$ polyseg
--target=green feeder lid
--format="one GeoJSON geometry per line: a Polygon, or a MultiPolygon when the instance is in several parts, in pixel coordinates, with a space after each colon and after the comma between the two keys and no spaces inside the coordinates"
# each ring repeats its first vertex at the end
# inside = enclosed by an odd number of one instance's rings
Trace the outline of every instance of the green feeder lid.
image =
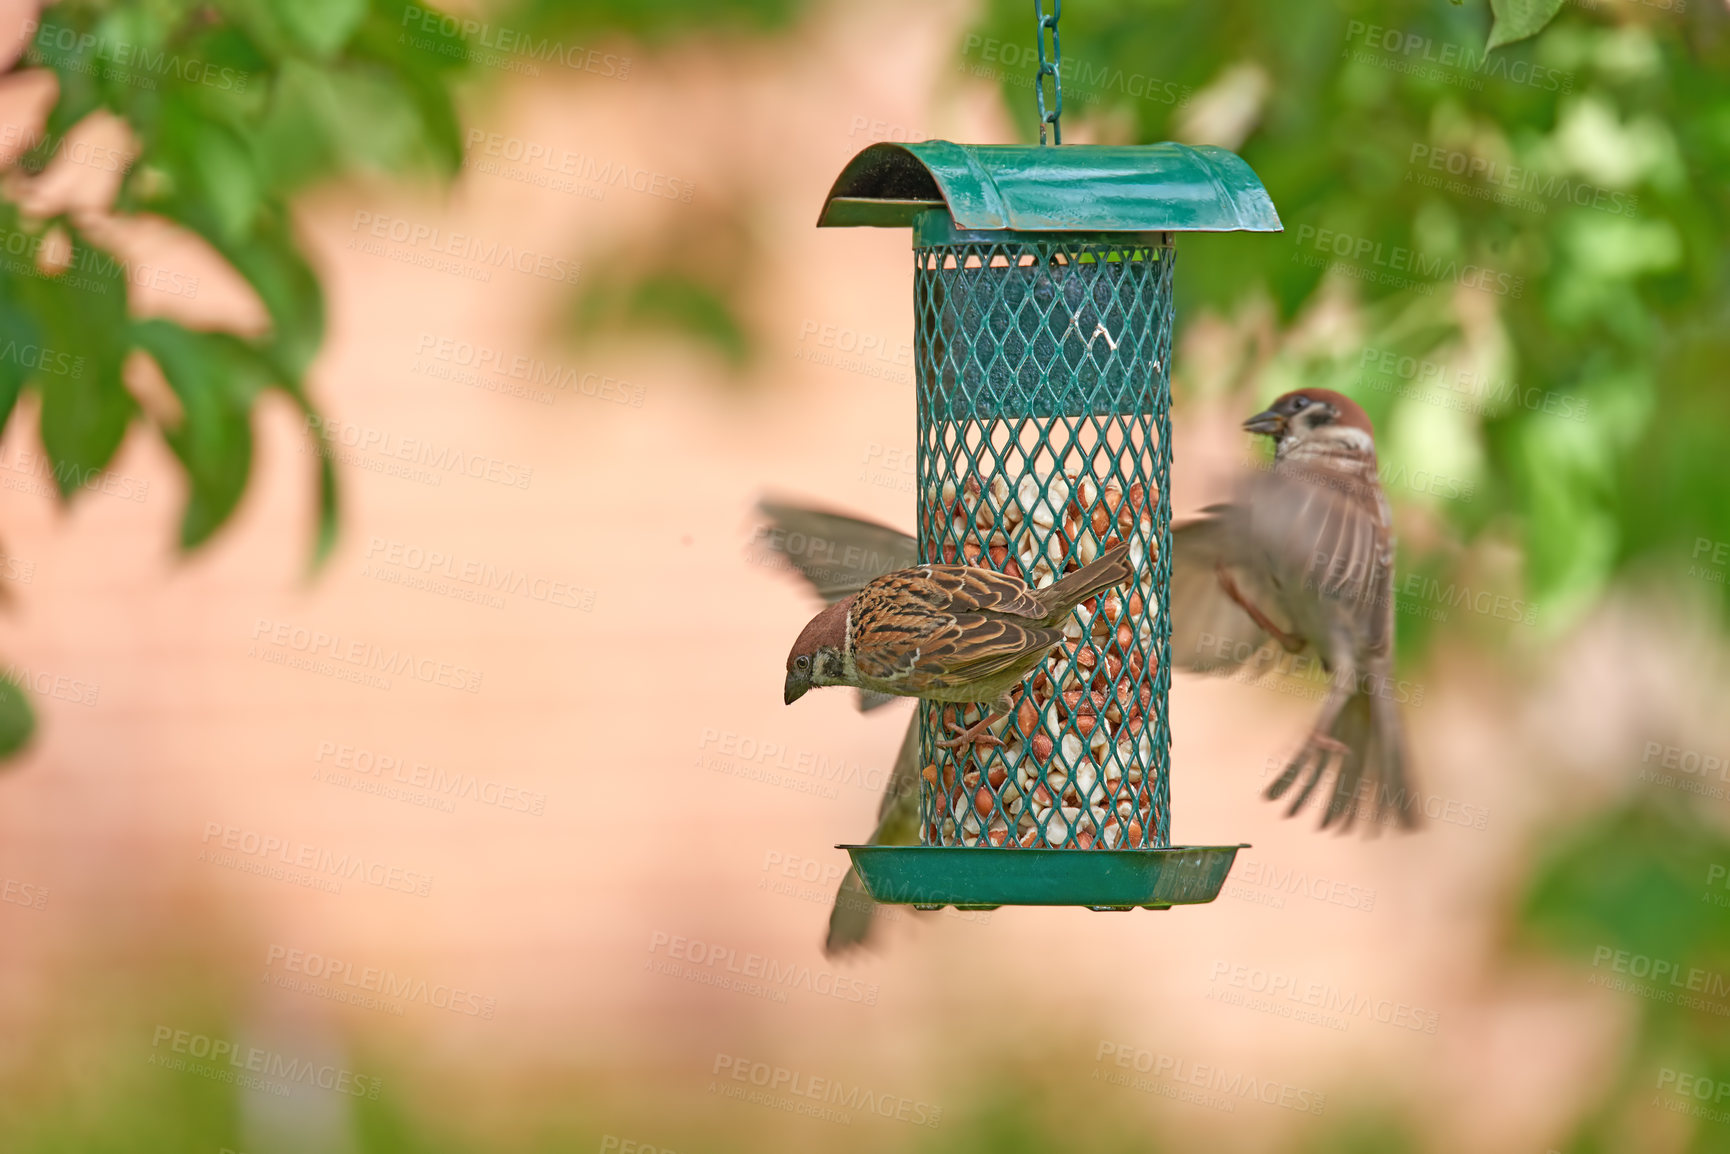
{"type": "Polygon", "coordinates": [[[1262,182],[1241,158],[1223,148],[1166,143],[1134,146],[1078,145],[965,145],[944,141],[877,143],[866,148],[851,160],[832,186],[819,218],[818,227],[907,227],[925,210],[946,209],[959,229],[1043,232],[1283,231],[1283,227],[1262,182]]]}

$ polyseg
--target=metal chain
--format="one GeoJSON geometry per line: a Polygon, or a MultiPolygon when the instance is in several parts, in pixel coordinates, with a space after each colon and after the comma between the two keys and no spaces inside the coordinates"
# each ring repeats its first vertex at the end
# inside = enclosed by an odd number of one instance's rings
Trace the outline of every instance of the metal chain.
{"type": "Polygon", "coordinates": [[[1051,143],[1061,145],[1060,119],[1062,112],[1062,99],[1060,69],[1061,57],[1058,24],[1061,13],[1061,0],[1052,0],[1052,11],[1048,16],[1045,11],[1045,0],[1034,0],[1036,19],[1036,39],[1038,54],[1038,70],[1035,80],[1036,100],[1040,123],[1040,144],[1047,144],[1047,124],[1051,127],[1051,143]],[[1051,77],[1053,96],[1049,110],[1046,99],[1045,80],[1047,76],[1051,77]],[[1051,53],[1047,58],[1045,32],[1050,31],[1051,53]]]}

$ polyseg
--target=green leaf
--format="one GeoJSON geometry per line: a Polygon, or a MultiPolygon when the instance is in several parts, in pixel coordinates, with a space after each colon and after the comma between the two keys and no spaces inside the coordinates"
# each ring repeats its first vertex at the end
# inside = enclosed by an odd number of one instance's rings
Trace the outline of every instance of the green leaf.
{"type": "Polygon", "coordinates": [[[224,126],[207,121],[199,122],[194,142],[195,158],[202,188],[224,236],[231,241],[242,239],[250,230],[260,209],[263,192],[261,180],[246,145],[224,126]]]}
{"type": "Polygon", "coordinates": [[[10,757],[16,753],[28,742],[34,731],[35,721],[25,688],[10,677],[0,676],[0,758],[10,757]]]}
{"type": "Polygon", "coordinates": [[[35,370],[31,377],[42,397],[41,434],[62,497],[69,500],[79,488],[108,465],[124,436],[137,405],[121,381],[125,351],[127,291],[124,263],[88,244],[76,230],[63,222],[72,244],[70,267],[58,275],[36,274],[19,277],[17,283],[40,328],[43,345],[56,349],[74,351],[85,359],[78,374],[35,370]]]}
{"type": "Polygon", "coordinates": [[[609,330],[668,331],[680,333],[714,349],[736,370],[747,365],[755,351],[752,335],[731,294],[677,268],[653,268],[637,276],[598,278],[576,299],[574,325],[577,334],[590,337],[609,330]]]}
{"type": "Polygon", "coordinates": [[[1494,21],[1488,40],[1486,51],[1533,36],[1544,28],[1560,10],[1563,0],[1490,0],[1494,21]]]}
{"type": "Polygon", "coordinates": [[[367,0],[270,0],[270,6],[279,21],[301,45],[318,57],[329,58],[344,45],[367,11],[367,0]]]}
{"type": "Polygon", "coordinates": [[[20,302],[12,298],[10,276],[0,272],[0,434],[2,434],[28,374],[30,363],[44,361],[42,343],[33,318],[20,302]]]}
{"type": "Polygon", "coordinates": [[[324,331],[324,300],[318,279],[297,245],[287,211],[274,207],[261,214],[252,236],[243,244],[219,243],[217,247],[258,293],[272,319],[273,328],[268,348],[285,382],[297,386],[321,344],[324,331]]]}
{"type": "Polygon", "coordinates": [[[332,444],[320,415],[303,392],[295,391],[290,393],[307,419],[308,431],[315,439],[315,453],[319,462],[318,482],[319,486],[317,518],[315,524],[313,553],[310,559],[309,571],[316,572],[330,556],[335,544],[339,525],[339,498],[333,463],[332,444]]]}
{"type": "Polygon", "coordinates": [[[147,320],[133,326],[134,341],[158,363],[181,404],[184,416],[178,428],[165,431],[165,438],[186,469],[190,481],[188,501],[181,526],[181,547],[189,550],[203,544],[232,513],[245,489],[250,469],[252,444],[250,417],[253,401],[273,380],[269,363],[251,346],[232,334],[194,331],[164,320],[147,320]]]}

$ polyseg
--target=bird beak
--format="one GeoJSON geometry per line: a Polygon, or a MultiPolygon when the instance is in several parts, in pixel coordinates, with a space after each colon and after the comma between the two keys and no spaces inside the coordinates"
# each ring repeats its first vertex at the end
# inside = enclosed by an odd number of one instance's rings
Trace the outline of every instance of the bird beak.
{"type": "Polygon", "coordinates": [[[1278,437],[1285,431],[1286,420],[1282,415],[1272,410],[1266,410],[1251,417],[1243,423],[1242,428],[1249,433],[1278,437]]]}
{"type": "Polygon", "coordinates": [[[784,697],[785,704],[790,705],[801,697],[811,688],[809,680],[801,677],[790,670],[786,676],[784,697]]]}

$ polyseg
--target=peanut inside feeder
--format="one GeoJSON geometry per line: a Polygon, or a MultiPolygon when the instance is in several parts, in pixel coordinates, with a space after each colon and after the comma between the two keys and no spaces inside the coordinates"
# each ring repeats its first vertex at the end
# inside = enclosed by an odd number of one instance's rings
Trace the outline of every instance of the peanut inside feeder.
{"type": "Polygon", "coordinates": [[[935,770],[922,798],[925,844],[1084,849],[1142,848],[1169,845],[1166,767],[1164,580],[1158,570],[1169,533],[1169,505],[1164,499],[1170,459],[1161,369],[1168,353],[1171,246],[1160,238],[977,238],[956,234],[939,213],[916,222],[919,538],[921,559],[986,566],[1043,587],[1126,541],[1137,573],[1132,582],[1084,602],[1062,626],[1065,640],[1023,685],[1015,711],[992,726],[990,739],[954,749],[939,747],[945,709],[961,724],[979,719],[990,707],[923,706],[922,753],[935,770]]]}

